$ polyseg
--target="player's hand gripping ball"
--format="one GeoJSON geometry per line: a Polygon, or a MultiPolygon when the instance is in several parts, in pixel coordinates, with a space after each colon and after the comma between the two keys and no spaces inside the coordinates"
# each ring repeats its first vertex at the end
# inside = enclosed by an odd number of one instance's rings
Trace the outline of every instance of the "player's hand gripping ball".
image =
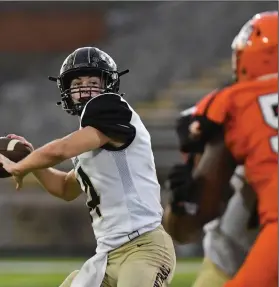
{"type": "MultiPolygon", "coordinates": [[[[33,151],[33,146],[29,143],[22,137],[14,135],[9,135],[6,137],[0,137],[0,153],[13,162],[18,162],[24,158],[28,155],[33,151]]],[[[0,170],[0,178],[5,178],[13,176],[5,170],[1,163],[0,170]]]]}

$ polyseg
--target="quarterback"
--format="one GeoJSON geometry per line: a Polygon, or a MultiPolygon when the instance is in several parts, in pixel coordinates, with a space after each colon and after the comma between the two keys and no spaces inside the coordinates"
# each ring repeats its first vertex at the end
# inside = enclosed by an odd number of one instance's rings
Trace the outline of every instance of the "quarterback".
{"type": "Polygon", "coordinates": [[[90,286],[97,287],[102,286],[106,287],[167,286],[171,281],[175,267],[176,260],[174,248],[171,237],[166,233],[161,224],[162,216],[162,208],[160,202],[160,185],[158,184],[150,138],[149,134],[138,115],[119,93],[120,77],[123,73],[119,72],[113,59],[106,53],[95,47],[83,47],[76,50],[67,57],[63,63],[58,78],[49,77],[56,82],[61,94],[61,107],[68,113],[79,117],[80,129],[67,136],[53,141],[35,150],[28,156],[17,164],[2,156],[1,161],[5,169],[13,175],[17,183],[17,188],[21,187],[23,177],[28,173],[33,172],[41,184],[49,193],[66,200],[73,200],[83,191],[87,196],[87,204],[92,221],[92,226],[97,242],[96,254],[83,265],[80,270],[71,273],[61,286],[82,287],[90,286]],[[61,172],[51,167],[67,159],[72,159],[74,169],[68,173],[61,172]]]}

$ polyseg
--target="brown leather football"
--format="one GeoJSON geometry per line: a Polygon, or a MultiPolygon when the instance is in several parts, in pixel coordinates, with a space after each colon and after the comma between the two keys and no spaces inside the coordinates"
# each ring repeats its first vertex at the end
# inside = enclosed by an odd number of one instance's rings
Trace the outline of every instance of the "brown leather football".
{"type": "MultiPolygon", "coordinates": [[[[0,137],[0,153],[11,160],[12,161],[17,162],[21,160],[31,153],[31,149],[16,139],[12,139],[4,137],[0,137]]],[[[0,178],[4,178],[11,177],[11,173],[10,175],[2,166],[2,164],[0,164],[0,178]]]]}

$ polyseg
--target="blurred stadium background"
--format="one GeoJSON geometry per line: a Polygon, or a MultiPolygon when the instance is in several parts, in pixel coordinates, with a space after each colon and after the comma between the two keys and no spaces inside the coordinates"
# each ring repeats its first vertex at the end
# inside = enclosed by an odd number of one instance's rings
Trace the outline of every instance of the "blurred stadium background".
{"type": "MultiPolygon", "coordinates": [[[[60,99],[56,86],[47,80],[48,75],[56,76],[64,59],[71,51],[80,46],[97,46],[106,51],[115,59],[121,69],[130,68],[130,73],[121,80],[121,91],[126,93],[126,98],[141,116],[151,134],[158,175],[162,188],[163,205],[167,196],[163,185],[168,171],[172,164],[180,160],[175,133],[173,129],[175,120],[181,110],[191,106],[204,95],[231,77],[230,56],[230,45],[233,38],[245,21],[257,12],[277,9],[278,1],[250,2],[178,2],[174,1],[166,2],[38,2],[0,2],[0,32],[2,36],[0,43],[0,128],[2,136],[11,133],[23,135],[37,147],[58,137],[63,136],[77,128],[77,119],[66,114],[54,104],[60,99]]],[[[11,179],[0,180],[0,287],[8,287],[57,286],[70,271],[79,267],[85,259],[91,257],[95,250],[95,242],[86,208],[84,204],[84,197],[69,203],[52,197],[39,188],[33,177],[27,177],[25,189],[16,193],[11,179]]],[[[176,245],[178,262],[176,275],[172,287],[190,287],[199,267],[202,250],[200,242],[183,246],[176,245]]],[[[71,162],[60,165],[62,170],[71,170],[71,162]]]]}

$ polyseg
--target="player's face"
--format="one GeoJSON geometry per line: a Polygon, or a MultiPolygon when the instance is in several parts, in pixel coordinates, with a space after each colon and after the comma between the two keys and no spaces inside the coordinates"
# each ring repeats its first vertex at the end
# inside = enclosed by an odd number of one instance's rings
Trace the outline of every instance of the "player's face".
{"type": "Polygon", "coordinates": [[[91,76],[93,77],[87,76],[82,76],[72,80],[70,88],[71,88],[71,95],[74,102],[79,102],[80,99],[84,98],[93,97],[98,95],[102,92],[103,88],[103,84],[100,78],[99,77],[91,76]]]}

